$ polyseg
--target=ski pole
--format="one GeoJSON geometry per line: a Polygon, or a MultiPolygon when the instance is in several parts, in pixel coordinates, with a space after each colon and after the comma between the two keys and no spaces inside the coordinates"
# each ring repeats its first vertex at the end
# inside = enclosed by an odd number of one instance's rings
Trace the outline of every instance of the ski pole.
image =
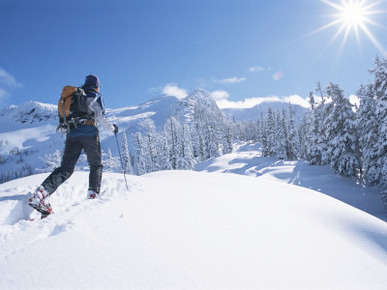
{"type": "Polygon", "coordinates": [[[124,167],[122,158],[121,151],[119,145],[117,134],[115,132],[115,136],[118,150],[120,159],[121,165],[123,172],[126,185],[127,190],[129,190],[129,189],[126,177],[126,171],[124,167]]]}

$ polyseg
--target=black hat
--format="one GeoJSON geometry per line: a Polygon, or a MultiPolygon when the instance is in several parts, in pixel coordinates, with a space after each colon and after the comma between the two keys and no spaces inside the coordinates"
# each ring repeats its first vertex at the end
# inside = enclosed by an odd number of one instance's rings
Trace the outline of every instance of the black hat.
{"type": "Polygon", "coordinates": [[[97,76],[93,75],[88,75],[85,80],[84,87],[91,87],[95,88],[100,87],[100,85],[99,78],[97,76]]]}

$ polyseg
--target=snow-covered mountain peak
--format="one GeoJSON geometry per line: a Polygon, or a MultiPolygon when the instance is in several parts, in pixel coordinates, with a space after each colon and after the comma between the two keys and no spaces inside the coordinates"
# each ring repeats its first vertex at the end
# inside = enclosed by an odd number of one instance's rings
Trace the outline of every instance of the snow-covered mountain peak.
{"type": "Polygon", "coordinates": [[[11,105],[0,110],[0,118],[4,118],[10,121],[17,123],[28,123],[30,124],[45,121],[50,119],[55,120],[57,117],[57,106],[52,104],[48,104],[34,101],[29,101],[17,106],[11,105]]]}
{"type": "Polygon", "coordinates": [[[222,115],[221,111],[214,100],[209,92],[203,89],[197,89],[192,92],[192,93],[182,100],[181,105],[182,106],[183,106],[182,112],[183,110],[183,114],[186,118],[191,119],[193,115],[195,108],[201,107],[202,108],[206,108],[207,111],[215,114],[222,115]]]}
{"type": "Polygon", "coordinates": [[[184,100],[192,100],[196,102],[200,101],[211,105],[211,106],[215,106],[217,107],[215,100],[214,100],[209,92],[203,89],[200,88],[195,90],[184,100]]]}
{"type": "Polygon", "coordinates": [[[200,88],[196,89],[190,94],[190,97],[193,97],[197,96],[207,98],[211,98],[211,95],[207,90],[200,88]]]}

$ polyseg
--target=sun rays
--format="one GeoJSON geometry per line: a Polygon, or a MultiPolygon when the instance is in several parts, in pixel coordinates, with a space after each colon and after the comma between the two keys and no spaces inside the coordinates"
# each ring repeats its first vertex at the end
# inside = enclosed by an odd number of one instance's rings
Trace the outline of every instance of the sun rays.
{"type": "Polygon", "coordinates": [[[377,14],[385,14],[387,11],[379,10],[376,7],[383,1],[371,2],[367,0],[342,0],[340,1],[320,0],[324,3],[330,6],[336,10],[336,13],[330,15],[333,19],[332,21],[312,32],[308,35],[313,35],[332,27],[337,27],[337,30],[328,43],[327,48],[341,36],[342,36],[342,41],[341,48],[343,49],[348,40],[349,35],[353,33],[355,34],[357,43],[360,48],[361,43],[361,39],[360,41],[361,34],[365,34],[367,37],[382,54],[385,54],[385,50],[383,47],[371,31],[369,27],[371,25],[383,28],[385,28],[370,18],[377,14]]]}

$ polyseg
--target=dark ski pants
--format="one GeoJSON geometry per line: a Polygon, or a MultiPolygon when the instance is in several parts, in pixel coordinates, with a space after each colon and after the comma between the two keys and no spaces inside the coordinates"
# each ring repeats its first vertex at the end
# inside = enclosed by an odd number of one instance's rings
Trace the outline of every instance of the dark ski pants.
{"type": "Polygon", "coordinates": [[[46,179],[42,184],[45,189],[50,195],[64,182],[72,175],[76,164],[83,149],[85,151],[90,168],[89,179],[89,189],[99,193],[101,185],[102,174],[101,151],[100,141],[98,136],[94,137],[90,136],[81,136],[77,137],[70,137],[66,139],[65,149],[60,167],[55,169],[46,179]]]}

